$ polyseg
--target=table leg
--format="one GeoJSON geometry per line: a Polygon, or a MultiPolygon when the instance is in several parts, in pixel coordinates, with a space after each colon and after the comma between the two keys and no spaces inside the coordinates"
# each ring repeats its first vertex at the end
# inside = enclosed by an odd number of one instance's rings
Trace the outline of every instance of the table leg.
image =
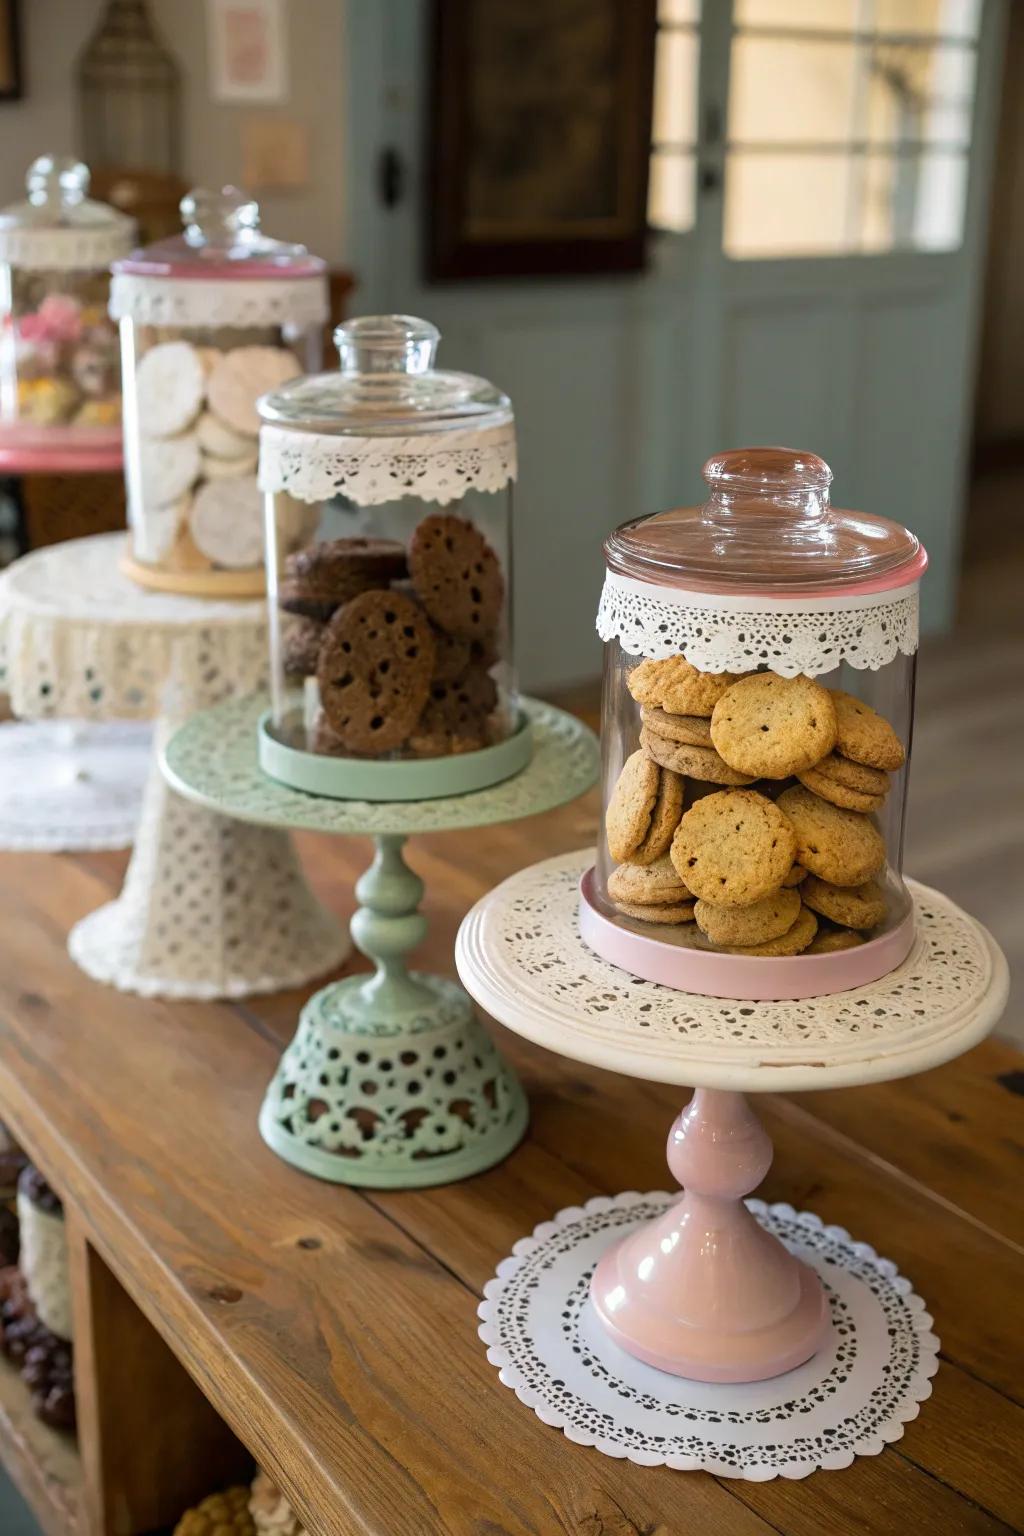
{"type": "Polygon", "coordinates": [[[407,958],[426,936],[427,923],[419,908],[425,886],[403,859],[404,836],[382,835],[375,838],[375,858],[354,887],[360,905],[350,924],[355,944],[374,963],[374,973],[343,978],[315,994],[302,1010],[297,1031],[268,1090],[259,1121],[263,1138],[282,1158],[319,1177],[340,1183],[389,1188],[423,1187],[454,1181],[492,1166],[511,1151],[525,1132],[529,1110],[520,1084],[500,1056],[463,989],[452,980],[407,969],[407,958]]]}
{"type": "Polygon", "coordinates": [[[605,1328],[624,1350],[651,1365],[680,1376],[710,1382],[758,1381],[786,1372],[807,1360],[820,1346],[829,1329],[826,1298],[816,1274],[761,1227],[742,1201],[764,1179],[772,1160],[771,1142],[743,1095],[734,1092],[699,1088],[671,1129],[668,1145],[668,1166],[685,1191],[663,1216],[644,1226],[606,1253],[595,1270],[590,1294],[605,1328]]]}
{"type": "Polygon", "coordinates": [[[133,854],[120,896],[79,922],[69,934],[69,953],[93,978],[142,995],[199,999],[250,995],[295,986],[336,967],[349,951],[336,919],[317,900],[308,886],[287,832],[238,822],[195,805],[168,788],[158,762],[170,725],[159,721],[154,733],[154,753],[133,854]]]}

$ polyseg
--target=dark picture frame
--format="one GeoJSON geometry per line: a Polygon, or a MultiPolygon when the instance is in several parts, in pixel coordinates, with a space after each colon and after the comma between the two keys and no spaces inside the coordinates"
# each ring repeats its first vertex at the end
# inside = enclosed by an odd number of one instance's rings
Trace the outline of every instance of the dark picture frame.
{"type": "Polygon", "coordinates": [[[19,100],[23,94],[23,80],[20,17],[20,0],[0,0],[0,102],[19,100]]]}
{"type": "Polygon", "coordinates": [[[645,265],[657,0],[435,0],[426,276],[432,280],[638,271],[645,265]]]}

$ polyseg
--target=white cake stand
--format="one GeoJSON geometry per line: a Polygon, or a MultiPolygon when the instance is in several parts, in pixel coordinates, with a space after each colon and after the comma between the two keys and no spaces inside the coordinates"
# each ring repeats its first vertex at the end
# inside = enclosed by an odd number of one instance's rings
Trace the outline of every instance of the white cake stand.
{"type": "Polygon", "coordinates": [[[23,719],[154,720],[154,751],[133,855],[120,897],[77,923],[69,937],[69,951],[80,966],[97,979],[143,995],[194,998],[239,996],[293,986],[332,969],[350,950],[337,921],[313,898],[286,832],[244,824],[197,807],[168,790],[159,767],[159,752],[170,731],[196,710],[259,690],[266,682],[267,646],[264,602],[217,601],[142,591],[119,570],[125,535],[114,533],[64,543],[31,553],[7,569],[0,590],[7,683],[14,713],[23,719]]]}
{"type": "Polygon", "coordinates": [[[141,813],[143,793],[151,759],[151,727],[145,722],[115,722],[19,720],[0,723],[0,851],[68,852],[119,849],[131,846],[141,813]]]}
{"type": "MultiPolygon", "coordinates": [[[[638,1212],[635,1194],[555,1217],[505,1263],[482,1315],[504,1377],[547,1419],[608,1450],[615,1436],[584,1433],[565,1404],[567,1377],[588,1357],[584,1397],[593,1387],[595,1353],[610,1349],[642,1400],[679,1404],[682,1383],[767,1383],[829,1366],[839,1347],[835,1290],[821,1280],[822,1265],[849,1266],[871,1251],[809,1216],[744,1203],[771,1166],[772,1145],[742,1094],[866,1084],[927,1070],[967,1050],[992,1029],[1006,1004],[1007,964],[989,934],[945,897],[911,882],[918,934],[908,959],[887,978],[835,996],[799,1002],[741,1003],[690,995],[632,977],[597,957],[578,937],[578,882],[593,858],[589,852],[547,860],[507,880],[472,908],[459,933],[455,957],[462,982],[478,1003],[505,1026],[567,1057],[640,1078],[697,1088],[670,1132],[668,1161],[683,1196],[654,1196],[638,1212]],[[527,1317],[546,1297],[560,1325],[543,1320],[515,1363],[527,1317]],[[565,1317],[589,1292],[583,1336],[568,1350],[565,1317]],[[837,1250],[816,1264],[812,1228],[837,1250]]],[[[866,1314],[860,1328],[860,1355],[890,1380],[898,1368],[883,1346],[888,1331],[866,1314]]],[[[917,1366],[907,1377],[912,1413],[928,1385],[917,1366]]],[[[593,1410],[612,1414],[629,1394],[624,1386],[593,1410]]],[[[710,1465],[713,1459],[683,1456],[678,1464],[710,1465]]],[[[878,1260],[891,1291],[896,1270],[878,1260]]],[[[920,1338],[908,1352],[920,1356],[920,1338]]]]}

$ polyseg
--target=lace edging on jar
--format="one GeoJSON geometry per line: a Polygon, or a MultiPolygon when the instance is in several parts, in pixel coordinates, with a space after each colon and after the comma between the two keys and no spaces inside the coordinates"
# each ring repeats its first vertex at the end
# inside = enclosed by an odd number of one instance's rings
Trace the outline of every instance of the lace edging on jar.
{"type": "Polygon", "coordinates": [[[914,655],[919,641],[918,584],[868,595],[791,599],[729,596],[654,587],[608,572],[598,611],[597,630],[602,641],[618,640],[626,653],[654,659],[680,654],[701,671],[743,673],[763,664],[784,676],[815,676],[831,672],[844,662],[858,670],[879,670],[899,654],[914,655]]]}
{"type": "Polygon", "coordinates": [[[496,493],[517,477],[515,425],[509,422],[493,428],[450,431],[400,437],[361,437],[306,433],[265,425],[260,436],[260,488],[267,493],[284,492],[299,500],[314,503],[342,494],[359,506],[379,505],[411,495],[440,505],[456,501],[471,490],[496,493]]]}
{"type": "Polygon", "coordinates": [[[129,253],[134,236],[134,224],[130,219],[118,217],[95,227],[77,225],[49,227],[23,226],[0,230],[0,262],[25,271],[101,271],[129,253]]]}
{"type": "Polygon", "coordinates": [[[140,324],[188,328],[251,327],[303,327],[327,323],[329,310],[326,280],[321,277],[267,279],[167,278],[117,272],[112,279],[110,313],[115,320],[129,317],[140,324]]]}

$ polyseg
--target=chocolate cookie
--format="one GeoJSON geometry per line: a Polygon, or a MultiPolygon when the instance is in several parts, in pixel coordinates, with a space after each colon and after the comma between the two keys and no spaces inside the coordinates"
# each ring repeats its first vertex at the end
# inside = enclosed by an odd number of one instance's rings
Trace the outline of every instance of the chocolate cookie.
{"type": "Polygon", "coordinates": [[[484,669],[470,666],[457,681],[445,682],[437,677],[437,665],[435,660],[435,677],[431,682],[427,701],[409,741],[410,749],[418,756],[442,756],[480,749],[487,744],[487,722],[497,702],[497,686],[484,669]]]}
{"type": "Polygon", "coordinates": [[[417,593],[432,620],[449,635],[471,640],[488,636],[497,629],[501,615],[505,584],[498,558],[481,531],[471,522],[448,513],[435,513],[420,521],[409,544],[409,570],[417,593]]]}
{"type": "Polygon", "coordinates": [[[279,606],[286,611],[324,622],[328,621],[340,606],[364,592],[383,589],[406,573],[406,560],[403,546],[396,541],[359,537],[325,541],[295,552],[286,558],[278,596],[279,606]]]}
{"type": "Polygon", "coordinates": [[[325,625],[317,620],[294,614],[286,614],[281,626],[282,658],[285,674],[290,678],[303,678],[314,675],[317,669],[319,650],[325,630],[325,625]]]}
{"type": "Polygon", "coordinates": [[[401,594],[369,590],[340,607],[328,625],[320,648],[317,672],[322,707],[330,725],[344,747],[358,753],[377,755],[395,750],[407,741],[427,702],[435,659],[435,648],[428,621],[419,607],[401,594]]]}

